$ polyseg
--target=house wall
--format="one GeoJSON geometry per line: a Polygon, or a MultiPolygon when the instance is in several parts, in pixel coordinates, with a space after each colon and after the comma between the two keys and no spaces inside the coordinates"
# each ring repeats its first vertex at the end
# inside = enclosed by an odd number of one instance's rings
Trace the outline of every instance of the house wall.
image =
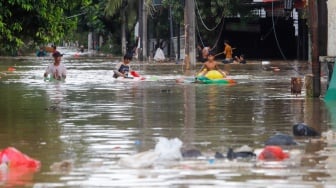
{"type": "Polygon", "coordinates": [[[336,18],[336,1],[334,0],[330,0],[327,2],[328,6],[328,36],[327,51],[327,55],[330,56],[336,56],[336,18]]]}

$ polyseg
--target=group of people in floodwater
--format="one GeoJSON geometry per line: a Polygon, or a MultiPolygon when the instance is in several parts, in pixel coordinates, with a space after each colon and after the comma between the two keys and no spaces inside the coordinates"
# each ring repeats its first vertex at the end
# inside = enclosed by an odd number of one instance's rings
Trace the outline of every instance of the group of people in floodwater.
{"type": "MultiPolygon", "coordinates": [[[[51,47],[53,48],[52,55],[54,62],[49,64],[45,70],[44,75],[43,75],[45,79],[60,80],[65,80],[67,75],[67,71],[66,67],[61,61],[63,54],[62,54],[57,50],[55,44],[51,47]]],[[[114,74],[113,76],[114,78],[123,77],[129,77],[128,73],[129,73],[131,69],[129,64],[132,59],[132,55],[130,54],[126,54],[123,59],[123,61],[117,64],[114,70],[114,74]]]]}
{"type": "MultiPolygon", "coordinates": [[[[223,75],[224,79],[228,74],[223,70],[221,70],[219,66],[219,62],[215,60],[215,57],[220,54],[225,54],[225,58],[222,63],[235,63],[246,64],[246,59],[245,61],[244,55],[236,56],[233,59],[233,52],[234,48],[231,47],[228,41],[224,41],[224,48],[223,53],[215,54],[213,50],[206,46],[202,48],[198,45],[199,57],[198,57],[201,62],[203,62],[203,65],[201,69],[197,74],[204,75],[209,71],[213,70],[217,70],[223,75]]],[[[67,72],[65,65],[61,61],[63,54],[56,50],[56,46],[52,46],[53,48],[52,57],[54,58],[54,62],[48,65],[45,71],[44,76],[46,79],[50,74],[52,78],[58,80],[64,80],[66,77],[66,70],[67,72]]],[[[113,78],[124,77],[128,77],[131,70],[130,65],[129,65],[132,59],[133,55],[128,53],[123,57],[123,61],[120,62],[115,66],[113,78]]],[[[157,47],[157,50],[161,49],[161,45],[157,47]]]]}
{"type": "MultiPolygon", "coordinates": [[[[222,62],[225,64],[230,63],[240,64],[244,64],[248,63],[246,62],[244,54],[240,54],[236,56],[233,57],[233,50],[237,49],[232,47],[229,42],[228,40],[224,41],[224,47],[223,52],[217,54],[213,54],[215,55],[215,57],[220,55],[223,54],[225,55],[225,59],[222,62]]],[[[214,51],[210,46],[206,45],[204,45],[203,49],[199,44],[197,47],[197,60],[204,63],[205,62],[207,61],[207,56],[208,58],[209,53],[214,51]]]]}
{"type": "Polygon", "coordinates": [[[236,48],[232,48],[228,41],[224,41],[224,48],[223,52],[216,54],[215,54],[214,50],[207,46],[203,47],[202,49],[200,45],[199,44],[197,48],[198,50],[198,60],[204,63],[198,74],[202,76],[206,75],[208,71],[215,70],[216,70],[222,74],[223,78],[227,77],[227,73],[219,68],[219,62],[215,61],[215,57],[221,54],[225,54],[225,59],[222,61],[224,64],[229,63],[233,63],[246,64],[246,61],[243,54],[236,56],[233,59],[233,50],[236,48]]]}

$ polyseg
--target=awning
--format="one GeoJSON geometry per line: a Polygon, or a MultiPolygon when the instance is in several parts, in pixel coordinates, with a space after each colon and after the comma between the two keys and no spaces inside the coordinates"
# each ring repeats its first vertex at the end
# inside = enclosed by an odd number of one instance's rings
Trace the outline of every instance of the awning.
{"type": "Polygon", "coordinates": [[[262,3],[275,2],[282,1],[280,0],[253,0],[253,2],[258,3],[262,3]]]}
{"type": "MultiPolygon", "coordinates": [[[[265,4],[274,2],[278,4],[278,6],[280,2],[280,6],[279,9],[281,6],[282,3],[283,5],[284,0],[253,0],[253,3],[260,4],[266,3],[265,4]]],[[[307,4],[307,0],[293,0],[294,2],[294,6],[292,7],[299,9],[300,9],[304,8],[307,4]]]]}

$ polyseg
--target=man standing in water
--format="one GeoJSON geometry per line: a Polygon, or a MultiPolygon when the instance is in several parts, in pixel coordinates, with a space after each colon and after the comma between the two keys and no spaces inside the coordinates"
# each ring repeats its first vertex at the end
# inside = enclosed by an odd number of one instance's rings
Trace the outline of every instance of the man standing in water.
{"type": "Polygon", "coordinates": [[[59,51],[55,51],[52,55],[54,59],[54,63],[49,64],[45,71],[44,76],[46,79],[48,76],[48,74],[50,74],[52,79],[60,80],[64,80],[66,77],[66,67],[61,62],[61,57],[63,56],[59,51]]]}

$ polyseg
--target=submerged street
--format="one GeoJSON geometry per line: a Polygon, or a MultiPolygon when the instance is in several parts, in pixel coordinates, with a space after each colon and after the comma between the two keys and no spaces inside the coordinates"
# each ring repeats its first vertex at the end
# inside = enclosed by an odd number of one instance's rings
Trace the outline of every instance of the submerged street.
{"type": "MultiPolygon", "coordinates": [[[[246,145],[253,149],[262,149],[267,138],[277,133],[292,135],[292,125],[303,122],[322,133],[333,131],[336,126],[334,105],[327,105],[322,98],[305,98],[305,88],[299,96],[291,95],[290,88],[291,77],[301,77],[312,72],[307,62],[291,61],[270,61],[272,66],[278,66],[280,70],[275,72],[262,65],[261,61],[250,61],[245,65],[223,65],[223,69],[229,72],[230,78],[236,80],[237,84],[227,85],[184,83],[175,82],[184,75],[182,64],[131,61],[131,66],[147,79],[143,81],[116,81],[112,76],[114,67],[118,60],[112,58],[65,55],[62,60],[69,71],[65,82],[47,82],[43,80],[43,74],[46,67],[52,60],[48,57],[43,58],[33,57],[2,58],[0,66],[1,77],[0,82],[0,144],[1,148],[12,146],[41,162],[41,170],[31,176],[11,176],[1,175],[1,184],[12,185],[25,185],[29,187],[249,187],[333,187],[336,182],[336,150],[334,142],[329,143],[322,138],[294,138],[299,144],[284,149],[296,154],[286,161],[263,163],[254,158],[248,160],[242,159],[230,160],[213,158],[216,151],[225,155],[229,148],[237,148],[246,145]],[[199,150],[203,156],[165,162],[145,168],[132,168],[126,165],[120,165],[119,160],[123,157],[154,149],[158,137],[177,138],[183,142],[183,148],[199,150]],[[68,161],[70,165],[60,170],[55,163],[68,161]],[[8,71],[8,67],[15,67],[15,71],[8,71]]],[[[326,72],[322,64],[322,88],[324,94],[326,85],[326,72]]],[[[138,160],[133,163],[144,163],[145,161],[138,160]]]]}

